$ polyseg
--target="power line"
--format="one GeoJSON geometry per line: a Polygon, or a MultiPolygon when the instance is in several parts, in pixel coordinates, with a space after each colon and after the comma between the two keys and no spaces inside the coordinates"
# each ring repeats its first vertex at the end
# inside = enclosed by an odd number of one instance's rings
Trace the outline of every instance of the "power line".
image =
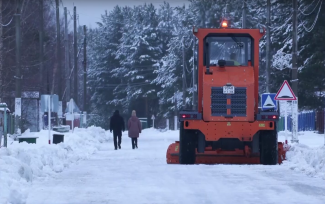
{"type": "Polygon", "coordinates": [[[311,32],[315,26],[318,19],[318,18],[322,5],[323,2],[321,0],[321,4],[320,4],[318,12],[316,17],[313,23],[310,28],[306,28],[305,25],[304,23],[303,25],[304,29],[308,32],[311,32]]]}
{"type": "Polygon", "coordinates": [[[315,1],[316,0],[312,0],[314,1],[302,11],[299,6],[299,8],[298,8],[301,13],[302,14],[306,16],[307,16],[313,13],[317,7],[318,5],[321,1],[321,0],[318,1],[313,10],[309,13],[308,14],[304,13],[315,1]]]}
{"type": "Polygon", "coordinates": [[[13,16],[10,21],[8,21],[10,22],[4,25],[1,23],[0,24],[1,26],[6,27],[7,26],[12,22],[13,18],[13,16]]]}
{"type": "Polygon", "coordinates": [[[69,9],[68,12],[69,16],[70,14],[71,19],[69,20],[73,20],[73,14],[72,16],[69,9]]]}
{"type": "Polygon", "coordinates": [[[64,5],[62,0],[60,0],[60,2],[63,8],[64,8],[64,5]]]}
{"type": "Polygon", "coordinates": [[[131,86],[142,85],[146,85],[152,83],[150,82],[136,82],[134,83],[127,83],[121,84],[123,83],[119,84],[105,84],[104,87],[119,86],[131,86]]]}
{"type": "Polygon", "coordinates": [[[130,88],[142,87],[143,86],[147,86],[152,82],[148,82],[146,83],[133,85],[129,84],[128,86],[128,84],[122,85],[106,86],[108,85],[104,86],[95,87],[93,88],[100,89],[106,89],[113,88],[115,89],[120,88],[124,88],[130,86],[130,88]]]}

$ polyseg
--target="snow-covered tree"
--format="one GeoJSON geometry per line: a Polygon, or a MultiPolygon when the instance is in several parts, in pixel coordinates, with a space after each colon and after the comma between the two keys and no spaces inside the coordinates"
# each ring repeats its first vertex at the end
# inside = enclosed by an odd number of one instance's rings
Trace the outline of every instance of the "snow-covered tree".
{"type": "Polygon", "coordinates": [[[158,25],[158,18],[156,10],[152,4],[145,4],[133,8],[129,14],[129,18],[124,21],[125,25],[123,34],[120,40],[120,46],[118,50],[116,59],[120,60],[120,66],[112,71],[114,77],[121,78],[124,89],[120,89],[115,96],[115,101],[123,106],[125,112],[129,111],[130,103],[142,97],[156,98],[156,91],[158,88],[153,82],[157,75],[153,72],[159,68],[159,61],[162,56],[162,48],[160,45],[158,25]]]}
{"type": "Polygon", "coordinates": [[[90,88],[91,102],[91,106],[92,114],[96,114],[103,117],[101,122],[105,128],[108,124],[109,115],[117,108],[119,108],[118,104],[113,103],[114,95],[114,90],[120,81],[119,79],[112,77],[112,71],[120,65],[119,60],[116,59],[116,51],[119,46],[119,39],[121,38],[122,34],[124,11],[121,7],[116,6],[109,14],[102,15],[102,21],[98,23],[99,27],[98,29],[90,30],[88,40],[88,54],[89,58],[88,62],[89,66],[88,79],[88,84],[90,88]]]}
{"type": "MultiPolygon", "coordinates": [[[[242,8],[246,7],[246,28],[266,28],[266,0],[247,1],[245,6],[242,0],[189,0],[189,6],[172,7],[165,1],[157,10],[151,3],[132,7],[116,7],[111,13],[103,15],[99,27],[90,31],[90,38],[88,42],[89,52],[89,85],[91,89],[91,101],[93,113],[101,115],[103,123],[107,123],[107,114],[118,108],[128,115],[133,108],[141,109],[145,101],[149,103],[146,113],[150,116],[148,111],[166,117],[172,116],[174,112],[191,106],[192,100],[192,93],[197,90],[193,85],[192,71],[195,66],[193,58],[197,55],[197,50],[193,51],[193,45],[194,37],[192,33],[193,26],[204,28],[219,28],[223,17],[227,17],[232,28],[237,29],[242,27],[242,8]],[[183,78],[185,78],[185,93],[183,93],[183,78]],[[183,94],[185,94],[185,107],[183,107],[183,94]]],[[[302,108],[316,108],[322,104],[324,81],[324,77],[321,71],[324,67],[325,43],[322,37],[325,33],[324,28],[325,18],[323,0],[317,1],[299,0],[298,18],[298,52],[299,82],[299,103],[302,108]]],[[[271,0],[271,56],[270,83],[271,92],[276,92],[284,80],[291,80],[292,26],[292,1],[278,0],[271,0]]],[[[266,34],[259,43],[260,47],[260,77],[259,84],[261,93],[265,91],[266,34]]]]}

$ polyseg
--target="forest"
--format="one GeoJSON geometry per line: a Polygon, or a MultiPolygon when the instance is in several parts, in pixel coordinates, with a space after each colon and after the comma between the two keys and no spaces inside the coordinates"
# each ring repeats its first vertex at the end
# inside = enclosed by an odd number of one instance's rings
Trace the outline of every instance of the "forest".
{"type": "MultiPolygon", "coordinates": [[[[186,6],[172,7],[166,2],[157,8],[149,3],[131,7],[122,7],[117,5],[112,11],[103,13],[96,27],[87,29],[87,90],[88,110],[90,123],[107,128],[109,124],[109,116],[118,108],[124,117],[129,117],[132,110],[136,110],[139,117],[150,119],[153,114],[158,119],[172,118],[183,106],[184,98],[187,109],[193,107],[193,92],[196,93],[196,83],[193,87],[193,69],[196,70],[196,48],[197,42],[192,33],[193,26],[204,28],[218,28],[227,5],[232,28],[242,28],[242,13],[244,7],[246,12],[246,27],[251,28],[266,27],[266,0],[247,1],[244,6],[242,0],[190,0],[186,6]],[[183,93],[183,84],[185,84],[185,93],[183,93]],[[184,64],[185,75],[182,73],[184,64]]],[[[66,80],[74,66],[73,61],[74,52],[73,45],[73,10],[68,10],[69,36],[65,39],[63,11],[63,4],[60,0],[60,34],[61,40],[60,49],[61,57],[57,57],[56,18],[55,1],[45,0],[43,10],[44,41],[43,72],[40,67],[40,35],[39,0],[25,0],[21,8],[21,72],[22,92],[27,93],[38,92],[42,95],[52,89],[57,93],[59,82],[63,88],[67,87],[66,80]],[[65,51],[67,45],[69,52],[69,60],[68,71],[64,68],[66,58],[65,51]],[[63,71],[61,77],[56,77],[59,60],[63,71]]],[[[324,70],[325,60],[325,9],[322,5],[325,0],[298,0],[298,84],[299,110],[306,110],[323,108],[325,103],[323,94],[325,74],[324,70]]],[[[282,0],[271,0],[271,49],[270,92],[277,92],[283,81],[291,79],[292,29],[292,1],[282,0]]],[[[15,32],[15,1],[7,0],[0,0],[1,13],[0,21],[2,25],[0,44],[0,98],[14,110],[16,53],[15,48],[16,37],[15,32]]],[[[266,89],[265,70],[266,48],[265,35],[260,42],[260,72],[259,90],[262,94],[266,89]]],[[[78,93],[77,104],[83,111],[83,51],[78,56],[78,93]]],[[[82,48],[84,39],[83,26],[78,24],[78,52],[82,48]]],[[[65,104],[72,96],[72,91],[62,98],[65,104]]],[[[23,110],[23,117],[30,113],[23,110]]],[[[32,97],[26,97],[25,104],[32,97]]]]}
{"type": "MultiPolygon", "coordinates": [[[[66,77],[71,71],[73,64],[73,8],[67,9],[68,37],[66,40],[65,38],[63,7],[63,2],[59,0],[60,14],[59,22],[61,42],[59,48],[59,52],[57,52],[57,43],[56,2],[52,0],[21,0],[19,5],[16,0],[0,0],[0,21],[1,25],[0,30],[0,100],[8,105],[9,110],[14,114],[15,106],[16,83],[17,79],[21,81],[21,99],[22,107],[21,112],[22,130],[29,128],[36,131],[39,118],[39,100],[41,95],[51,93],[58,94],[58,84],[61,83],[62,93],[66,90],[66,77]],[[20,58],[19,62],[21,69],[19,75],[17,73],[17,38],[20,45],[20,58]],[[68,47],[68,70],[65,72],[65,48],[68,47]],[[61,76],[57,75],[58,71],[59,61],[61,62],[61,76]],[[40,50],[41,41],[41,30],[42,32],[43,55],[40,50]],[[17,35],[17,24],[19,24],[20,32],[20,39],[17,35]],[[60,56],[56,55],[60,52],[60,56]],[[19,22],[17,18],[19,15],[19,22]]],[[[79,92],[82,92],[83,77],[82,70],[82,60],[81,55],[78,59],[79,87],[79,92]]],[[[83,38],[82,26],[78,23],[78,47],[82,46],[83,38]]],[[[70,98],[70,93],[63,95],[64,106],[70,98]]],[[[80,94],[79,98],[83,98],[80,94]]]]}
{"type": "MultiPolygon", "coordinates": [[[[156,9],[151,3],[133,7],[122,7],[116,6],[113,11],[103,14],[101,22],[98,22],[98,28],[90,30],[88,42],[89,81],[91,108],[93,114],[101,115],[96,122],[104,126],[108,124],[109,115],[116,109],[122,110],[127,117],[133,109],[138,111],[140,117],[151,118],[151,114],[163,118],[172,118],[177,111],[183,108],[183,102],[185,97],[186,108],[192,108],[193,103],[193,91],[196,92],[196,83],[194,87],[192,70],[196,68],[196,41],[192,33],[193,26],[204,28],[218,28],[227,4],[232,28],[242,28],[242,10],[246,7],[246,27],[251,28],[266,27],[266,0],[248,1],[244,8],[242,0],[227,1],[223,0],[190,0],[190,6],[172,7],[166,2],[156,9]],[[183,94],[183,56],[185,60],[185,82],[186,90],[183,94]]],[[[321,37],[324,33],[325,10],[322,6],[323,0],[314,1],[300,0],[298,6],[298,75],[299,83],[298,88],[299,106],[300,110],[316,109],[324,107],[324,98],[322,93],[324,86],[325,39],[321,37]]],[[[275,94],[285,79],[290,81],[291,77],[292,33],[292,1],[276,0],[271,0],[271,52],[270,91],[275,94]]],[[[266,42],[265,37],[260,41],[260,93],[266,92],[265,72],[266,42]]]]}

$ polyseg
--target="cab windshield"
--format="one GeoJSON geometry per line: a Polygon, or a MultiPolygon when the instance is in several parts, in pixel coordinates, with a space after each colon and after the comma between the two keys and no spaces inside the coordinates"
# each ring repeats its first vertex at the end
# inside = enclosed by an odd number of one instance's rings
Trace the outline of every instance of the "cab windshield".
{"type": "Polygon", "coordinates": [[[252,42],[251,37],[247,37],[225,36],[221,37],[207,37],[205,42],[209,45],[205,48],[209,50],[209,56],[210,66],[218,66],[218,60],[225,60],[226,62],[225,66],[248,66],[248,61],[252,61],[252,42]]]}

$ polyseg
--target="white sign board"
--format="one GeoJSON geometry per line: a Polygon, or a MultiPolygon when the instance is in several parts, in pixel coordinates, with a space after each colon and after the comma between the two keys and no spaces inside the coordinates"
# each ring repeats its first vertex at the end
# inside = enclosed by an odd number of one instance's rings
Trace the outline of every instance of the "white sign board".
{"type": "Polygon", "coordinates": [[[74,115],[72,114],[66,114],[66,121],[73,121],[74,119],[74,115]]]}
{"type": "Polygon", "coordinates": [[[58,117],[60,117],[61,118],[63,114],[63,112],[62,101],[59,101],[58,104],[58,117]]]}
{"type": "Polygon", "coordinates": [[[74,104],[73,99],[70,99],[68,106],[69,107],[68,110],[69,113],[73,113],[74,108],[74,104]]]}
{"type": "Polygon", "coordinates": [[[21,116],[21,98],[15,98],[15,116],[21,116]]]}

